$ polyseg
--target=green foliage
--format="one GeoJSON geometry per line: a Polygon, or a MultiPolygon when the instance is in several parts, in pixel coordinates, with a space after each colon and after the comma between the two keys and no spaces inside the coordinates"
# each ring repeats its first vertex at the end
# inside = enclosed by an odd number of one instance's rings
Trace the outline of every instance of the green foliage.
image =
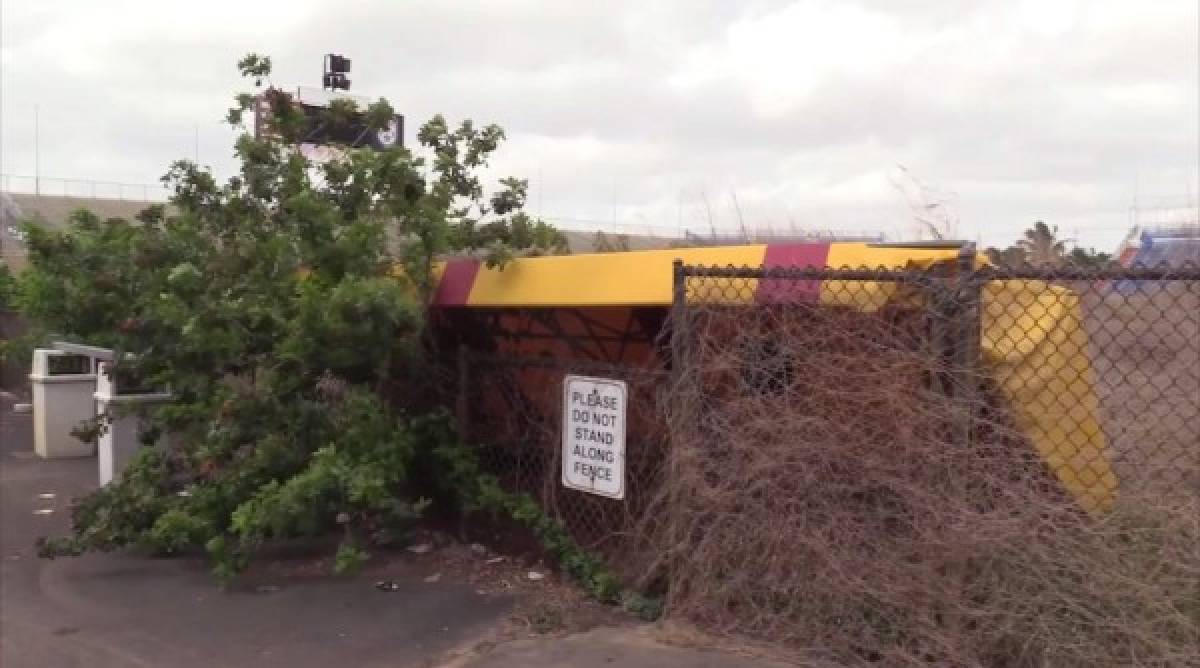
{"type": "Polygon", "coordinates": [[[649,620],[656,619],[662,612],[662,601],[630,590],[622,590],[620,582],[599,556],[589,552],[576,543],[562,523],[544,513],[533,498],[523,493],[514,493],[504,490],[497,478],[483,470],[475,452],[457,440],[441,418],[432,416],[414,427],[425,435],[421,442],[434,445],[428,459],[435,463],[435,479],[442,485],[441,492],[456,501],[463,513],[479,512],[510,518],[530,530],[546,552],[566,574],[597,600],[609,604],[619,604],[632,613],[649,620]]]}
{"type": "Polygon", "coordinates": [[[1011,246],[1002,249],[990,248],[986,251],[990,261],[997,266],[1015,268],[1030,266],[1044,268],[1060,267],[1067,264],[1077,267],[1098,269],[1113,266],[1114,260],[1111,254],[1078,247],[1073,248],[1068,254],[1066,250],[1066,242],[1058,238],[1058,226],[1051,226],[1042,221],[1037,221],[1034,225],[1024,231],[1021,237],[1011,246]]]}
{"type": "Polygon", "coordinates": [[[1027,255],[1024,249],[1014,245],[1003,249],[989,248],[985,251],[990,262],[999,267],[1012,268],[1019,268],[1027,265],[1027,255]]]}
{"type": "MultiPolygon", "coordinates": [[[[116,373],[171,390],[177,399],[156,413],[154,429],[171,435],[169,448],[146,449],[117,481],[82,498],[73,509],[73,535],[40,544],[46,557],[138,546],[165,553],[205,551],[220,577],[233,577],[269,541],[336,531],[344,537],[334,562],[339,573],[363,563],[374,540],[401,532],[428,504],[417,489],[430,486],[413,478],[413,463],[423,439],[436,436],[425,420],[386,403],[379,392],[422,346],[423,314],[435,261],[449,253],[479,253],[495,263],[519,253],[552,251],[562,235],[524,214],[526,183],[507,178],[489,195],[479,174],[504,137],[501,128],[464,122],[453,130],[440,115],[421,128],[419,139],[432,155],[430,162],[403,149],[341,149],[339,157],[319,165],[310,162],[294,147],[305,121],[291,95],[270,86],[271,59],[251,54],[237,64],[257,90],[237,95],[227,120],[236,127],[261,102],[268,112],[259,134],[242,133],[234,146],[241,170],[223,183],[191,161],[174,162],[163,179],[173,193],[171,207],[153,206],[132,220],[101,220],[87,211],[77,211],[64,231],[27,226],[30,266],[19,278],[18,304],[43,331],[116,349],[116,373]]],[[[392,107],[382,99],[366,110],[368,124],[381,125],[391,119],[392,107]]],[[[328,112],[330,122],[346,122],[356,109],[337,103],[328,112]]],[[[102,422],[81,427],[80,437],[94,437],[102,422]]]]}
{"type": "Polygon", "coordinates": [[[1048,267],[1059,266],[1063,263],[1065,251],[1065,243],[1058,238],[1058,226],[1048,226],[1044,221],[1037,221],[1033,226],[1024,232],[1022,237],[1014,244],[1024,252],[1026,263],[1038,267],[1048,267]]]}
{"type": "Polygon", "coordinates": [[[335,561],[334,572],[338,574],[344,574],[353,572],[359,569],[369,558],[370,554],[351,542],[344,542],[340,544],[335,556],[335,561]]]}
{"type": "Polygon", "coordinates": [[[272,68],[271,63],[271,59],[254,53],[250,53],[243,57],[237,64],[239,71],[243,77],[254,78],[255,82],[254,86],[260,86],[265,78],[269,76],[272,68]]]}
{"type": "Polygon", "coordinates": [[[1066,261],[1071,265],[1076,267],[1094,269],[1101,269],[1115,266],[1115,260],[1110,253],[1097,251],[1093,248],[1088,248],[1074,247],[1066,257],[1066,261]]]}
{"type": "Polygon", "coordinates": [[[0,310],[8,310],[15,303],[17,294],[17,282],[6,264],[0,262],[0,310]]]}

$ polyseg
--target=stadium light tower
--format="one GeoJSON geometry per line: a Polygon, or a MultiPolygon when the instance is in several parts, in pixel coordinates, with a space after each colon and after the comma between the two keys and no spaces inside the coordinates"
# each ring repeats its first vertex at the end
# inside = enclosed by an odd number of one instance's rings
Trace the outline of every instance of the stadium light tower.
{"type": "Polygon", "coordinates": [[[351,69],[351,60],[341,55],[329,53],[324,58],[323,87],[327,90],[350,90],[351,80],[347,76],[351,69]]]}

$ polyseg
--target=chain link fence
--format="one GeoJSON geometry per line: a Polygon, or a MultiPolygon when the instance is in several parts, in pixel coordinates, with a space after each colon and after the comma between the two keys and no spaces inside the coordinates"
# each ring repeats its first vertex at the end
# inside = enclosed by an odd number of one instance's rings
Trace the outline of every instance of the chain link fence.
{"type": "Polygon", "coordinates": [[[488,466],[511,489],[528,492],[582,544],[607,558],[629,584],[667,591],[667,614],[718,635],[767,641],[808,662],[889,665],[1104,665],[1123,655],[1154,665],[1189,665],[1200,656],[1200,327],[1200,269],[1087,271],[977,268],[967,256],[920,270],[676,267],[674,307],[629,309],[629,318],[587,316],[585,308],[473,313],[449,329],[470,334],[459,349],[458,420],[488,466]],[[562,486],[562,390],[568,373],[622,380],[628,384],[627,496],[619,502],[562,486]]]}
{"type": "Polygon", "coordinates": [[[657,395],[664,379],[662,372],[600,363],[568,362],[466,354],[468,389],[463,400],[469,408],[459,414],[467,438],[478,445],[484,466],[498,475],[509,490],[529,493],[547,513],[561,521],[580,545],[603,556],[626,582],[638,582],[659,558],[652,540],[656,514],[651,510],[662,487],[662,466],[665,459],[666,428],[657,415],[657,395]],[[594,376],[619,380],[627,383],[628,402],[624,500],[618,501],[562,486],[562,384],[567,374],[594,376]]]}
{"type": "Polygon", "coordinates": [[[816,662],[904,665],[1108,665],[1117,657],[1135,656],[1148,665],[1190,665],[1200,657],[1200,551],[1200,298],[1200,272],[1193,269],[1104,271],[975,269],[973,256],[918,271],[676,267],[672,387],[665,401],[673,447],[667,469],[670,567],[668,613],[715,632],[770,641],[816,662]]]}

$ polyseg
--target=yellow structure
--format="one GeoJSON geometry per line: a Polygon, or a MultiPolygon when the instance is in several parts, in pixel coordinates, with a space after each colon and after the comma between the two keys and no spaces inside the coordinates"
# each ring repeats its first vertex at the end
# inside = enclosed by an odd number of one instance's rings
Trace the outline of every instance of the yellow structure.
{"type": "MultiPolygon", "coordinates": [[[[1089,512],[1111,507],[1119,486],[1101,424],[1079,297],[1067,289],[1036,280],[996,280],[982,286],[980,349],[982,362],[1009,403],[1017,425],[1068,492],[1089,512]]],[[[673,300],[672,263],[678,259],[689,265],[743,267],[797,267],[916,270],[958,261],[958,247],[916,247],[845,243],[766,245],[765,244],[526,258],[490,270],[474,260],[453,260],[439,267],[434,308],[542,308],[611,309],[615,307],[669,307],[673,300]]],[[[800,292],[820,303],[874,311],[898,299],[896,282],[807,280],[800,292]]],[[[705,280],[731,282],[722,299],[734,303],[770,302],[774,281],[730,278],[705,280]]],[[[987,263],[982,256],[975,258],[976,268],[987,263]]]]}

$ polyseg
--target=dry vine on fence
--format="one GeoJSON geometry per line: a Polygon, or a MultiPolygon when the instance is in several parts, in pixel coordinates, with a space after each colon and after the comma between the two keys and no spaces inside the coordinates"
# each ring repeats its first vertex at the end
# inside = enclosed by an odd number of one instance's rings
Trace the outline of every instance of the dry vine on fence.
{"type": "MultiPolygon", "coordinates": [[[[732,279],[689,278],[690,304],[673,323],[686,333],[668,402],[674,447],[666,478],[670,528],[662,537],[672,558],[667,614],[717,633],[769,641],[816,663],[898,665],[1009,666],[1193,665],[1200,657],[1200,504],[1192,486],[1123,486],[1114,507],[1104,513],[1089,513],[1063,488],[1021,429],[989,372],[974,364],[967,370],[929,345],[940,315],[915,304],[871,312],[803,303],[727,305],[732,279]],[[705,300],[705,290],[720,288],[723,298],[705,300]],[[945,392],[946,379],[960,379],[957,391],[945,392]]],[[[1195,476],[1195,457],[1171,459],[1172,473],[1195,476]]],[[[1172,438],[1195,437],[1194,423],[1172,438]]]]}

